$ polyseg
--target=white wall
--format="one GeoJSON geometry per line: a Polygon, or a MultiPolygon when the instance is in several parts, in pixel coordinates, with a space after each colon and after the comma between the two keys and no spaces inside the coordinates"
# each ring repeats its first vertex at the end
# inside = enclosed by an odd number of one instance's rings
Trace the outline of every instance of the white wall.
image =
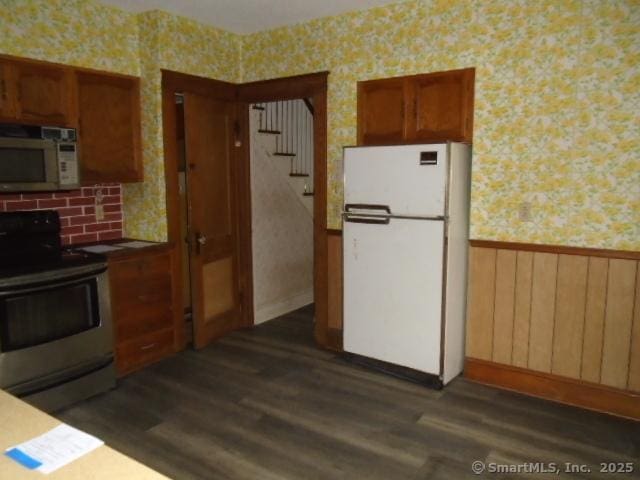
{"type": "Polygon", "coordinates": [[[258,112],[251,110],[251,174],[253,269],[254,289],[255,323],[258,324],[313,302],[313,217],[301,201],[301,192],[294,189],[287,175],[283,173],[282,162],[289,162],[288,157],[275,157],[271,155],[275,150],[275,136],[257,133],[258,125],[258,112]]]}

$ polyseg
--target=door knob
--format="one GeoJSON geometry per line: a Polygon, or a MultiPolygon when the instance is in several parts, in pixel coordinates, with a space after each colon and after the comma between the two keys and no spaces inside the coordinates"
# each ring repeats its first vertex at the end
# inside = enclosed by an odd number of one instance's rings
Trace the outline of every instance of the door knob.
{"type": "Polygon", "coordinates": [[[197,232],[195,236],[196,244],[196,253],[200,255],[201,246],[205,245],[207,241],[207,237],[199,232],[197,232]]]}

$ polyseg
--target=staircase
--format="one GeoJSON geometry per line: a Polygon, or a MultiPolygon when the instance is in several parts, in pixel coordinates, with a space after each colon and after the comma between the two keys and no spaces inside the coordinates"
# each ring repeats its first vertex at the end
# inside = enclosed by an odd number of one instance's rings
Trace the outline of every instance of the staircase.
{"type": "Polygon", "coordinates": [[[252,105],[252,122],[257,128],[257,132],[262,136],[268,136],[262,142],[269,156],[273,158],[276,167],[287,179],[288,183],[307,210],[313,215],[313,188],[314,182],[313,173],[313,107],[309,99],[294,99],[296,100],[279,101],[252,105]]]}

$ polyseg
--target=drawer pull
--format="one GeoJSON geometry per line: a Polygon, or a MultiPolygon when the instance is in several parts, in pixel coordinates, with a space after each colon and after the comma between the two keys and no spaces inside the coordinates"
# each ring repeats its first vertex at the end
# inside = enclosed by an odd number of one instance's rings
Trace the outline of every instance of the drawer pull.
{"type": "Polygon", "coordinates": [[[157,345],[157,343],[156,342],[149,344],[145,345],[140,348],[142,350],[147,350],[151,349],[157,345]]]}

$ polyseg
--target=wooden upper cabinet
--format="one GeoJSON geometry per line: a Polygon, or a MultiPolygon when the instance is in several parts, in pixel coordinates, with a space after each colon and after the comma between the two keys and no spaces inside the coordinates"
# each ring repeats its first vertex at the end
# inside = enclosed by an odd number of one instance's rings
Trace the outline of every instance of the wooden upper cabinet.
{"type": "Polygon", "coordinates": [[[139,78],[73,68],[68,66],[8,56],[0,56],[0,123],[19,123],[36,125],[78,128],[80,165],[82,170],[81,179],[83,183],[130,182],[142,181],[143,175],[141,144],[141,115],[139,78]]]}
{"type": "Polygon", "coordinates": [[[138,78],[95,73],[77,72],[79,124],[79,148],[83,183],[126,182],[137,182],[143,179],[140,120],[140,87],[138,78]]]}
{"type": "Polygon", "coordinates": [[[10,78],[8,65],[0,60],[0,117],[3,119],[8,119],[14,117],[14,106],[10,98],[9,89],[10,78]]]}
{"type": "Polygon", "coordinates": [[[16,61],[4,59],[0,59],[0,74],[2,79],[1,106],[2,119],[6,121],[29,124],[75,127],[78,119],[75,115],[74,101],[75,95],[72,69],[59,66],[50,65],[29,61],[16,61]]]}
{"type": "Polygon", "coordinates": [[[457,141],[471,142],[473,133],[473,113],[475,68],[387,79],[358,82],[358,144],[363,145],[378,145],[382,144],[457,141]]]}
{"type": "Polygon", "coordinates": [[[36,123],[44,125],[63,126],[74,127],[76,123],[73,118],[73,74],[71,69],[33,64],[16,63],[14,76],[16,84],[17,99],[16,108],[18,118],[27,123],[36,123]]]}
{"type": "Polygon", "coordinates": [[[472,141],[473,115],[474,69],[465,69],[424,75],[413,77],[411,82],[413,105],[412,117],[408,123],[408,137],[418,140],[441,141],[472,141]]]}
{"type": "Polygon", "coordinates": [[[407,82],[401,78],[392,78],[358,83],[358,143],[362,145],[393,143],[401,142],[406,134],[406,114],[407,82]]]}

